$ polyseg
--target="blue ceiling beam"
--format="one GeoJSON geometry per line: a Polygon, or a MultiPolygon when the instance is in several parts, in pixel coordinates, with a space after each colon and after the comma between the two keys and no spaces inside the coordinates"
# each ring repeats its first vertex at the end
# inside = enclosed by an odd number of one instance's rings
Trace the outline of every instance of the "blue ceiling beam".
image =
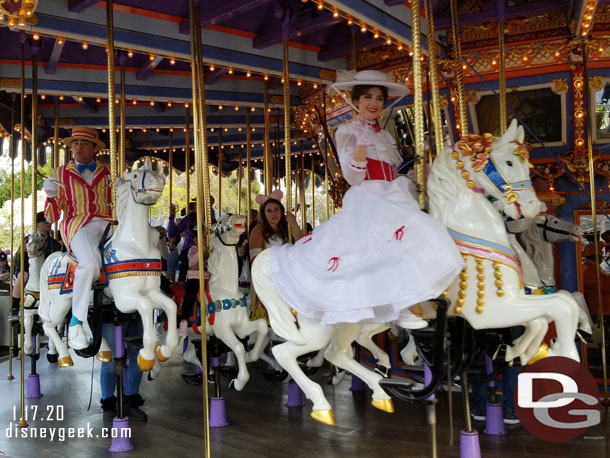
{"type": "Polygon", "coordinates": [[[154,56],[153,60],[149,60],[145,66],[140,69],[137,73],[136,78],[139,80],[146,80],[150,76],[151,76],[155,68],[163,61],[164,57],[160,56],[154,56]]]}
{"type": "Polygon", "coordinates": [[[205,82],[206,86],[208,85],[212,85],[216,82],[224,75],[228,72],[228,68],[226,68],[222,67],[217,69],[213,72],[207,74],[205,78],[205,82]]]}
{"type": "Polygon", "coordinates": [[[79,104],[87,111],[90,113],[97,113],[98,109],[97,106],[98,105],[93,102],[88,101],[86,98],[81,98],[83,99],[79,101],[78,96],[73,96],[72,99],[79,104]]]}
{"type": "Polygon", "coordinates": [[[54,41],[53,49],[51,55],[45,68],[45,73],[51,75],[55,74],[60,57],[64,47],[65,41],[60,44],[57,38],[54,41]]]}
{"type": "MultiPolygon", "coordinates": [[[[272,0],[252,0],[248,1],[240,0],[234,0],[226,2],[222,5],[207,11],[202,14],[201,15],[200,27],[203,28],[231,19],[235,18],[244,14],[251,10],[270,2],[272,0]]],[[[179,32],[182,34],[190,34],[190,24],[189,19],[179,24],[179,32]]]]}
{"type": "MultiPolygon", "coordinates": [[[[335,18],[331,12],[329,12],[314,18],[301,21],[292,22],[289,27],[288,40],[290,40],[310,34],[322,28],[328,27],[344,21],[344,19],[340,16],[335,18]]],[[[253,48],[260,49],[273,45],[282,41],[282,31],[280,25],[272,32],[253,39],[253,48]]]]}

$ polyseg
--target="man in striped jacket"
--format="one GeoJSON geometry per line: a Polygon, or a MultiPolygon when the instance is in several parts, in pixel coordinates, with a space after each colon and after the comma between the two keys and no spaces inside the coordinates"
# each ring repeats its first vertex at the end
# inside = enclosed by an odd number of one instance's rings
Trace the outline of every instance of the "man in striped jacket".
{"type": "Polygon", "coordinates": [[[81,322],[86,321],[92,282],[98,280],[102,263],[98,246],[108,222],[111,218],[111,202],[110,172],[108,166],[101,162],[95,160],[96,153],[106,146],[99,139],[98,132],[94,129],[80,126],[72,128],[72,136],[62,140],[71,150],[74,158],[62,166],[54,168],[49,177],[45,181],[43,187],[48,197],[45,204],[45,216],[49,222],[59,221],[63,212],[61,227],[62,235],[69,249],[78,261],[73,283],[72,316],[69,329],[68,344],[75,349],[85,349],[89,343],[81,322]]]}

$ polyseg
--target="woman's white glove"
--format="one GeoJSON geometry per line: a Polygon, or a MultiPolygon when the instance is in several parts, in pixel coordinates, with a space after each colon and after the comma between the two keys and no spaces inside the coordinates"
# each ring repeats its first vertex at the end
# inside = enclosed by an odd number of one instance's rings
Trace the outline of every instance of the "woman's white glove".
{"type": "Polygon", "coordinates": [[[374,145],[371,137],[371,132],[372,128],[368,125],[366,121],[358,116],[357,116],[351,124],[353,134],[356,138],[356,145],[363,145],[367,146],[370,145],[374,145]]]}
{"type": "Polygon", "coordinates": [[[56,180],[54,178],[48,177],[50,178],[45,179],[43,184],[43,188],[49,199],[50,198],[56,198],[59,192],[59,187],[56,180]]]}

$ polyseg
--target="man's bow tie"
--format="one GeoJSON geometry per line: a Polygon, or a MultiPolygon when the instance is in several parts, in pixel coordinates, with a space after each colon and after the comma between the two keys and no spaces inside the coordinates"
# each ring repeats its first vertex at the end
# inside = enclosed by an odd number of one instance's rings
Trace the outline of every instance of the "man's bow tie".
{"type": "Polygon", "coordinates": [[[95,171],[96,167],[96,163],[94,162],[91,163],[87,165],[79,164],[77,164],[78,171],[82,174],[87,169],[91,171],[92,174],[95,171]]]}

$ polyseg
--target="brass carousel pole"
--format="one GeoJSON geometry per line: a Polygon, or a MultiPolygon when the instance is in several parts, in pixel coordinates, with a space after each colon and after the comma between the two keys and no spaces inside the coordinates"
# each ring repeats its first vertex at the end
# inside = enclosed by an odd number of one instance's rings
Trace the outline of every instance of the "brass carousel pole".
{"type": "Polygon", "coordinates": [[[116,108],[115,99],[116,95],[115,80],[114,49],[113,12],[113,0],[106,0],[106,31],[107,65],[108,87],[108,103],[109,133],[110,166],[111,172],[112,202],[112,218],[116,221],[116,180],[118,173],[117,141],[116,134],[116,108]]]}
{"type": "Polygon", "coordinates": [[[25,44],[22,40],[21,45],[21,105],[20,116],[21,114],[20,129],[21,163],[20,186],[20,208],[21,212],[20,219],[20,284],[20,340],[21,344],[20,355],[20,403],[21,410],[19,427],[27,427],[28,425],[24,415],[25,408],[24,395],[25,397],[24,386],[25,375],[24,366],[25,355],[24,350],[24,280],[25,260],[24,256],[25,250],[25,220],[24,222],[25,208],[24,198],[25,190],[25,155],[26,151],[25,130],[25,44]]]}
{"type": "Polygon", "coordinates": [[[316,226],[315,221],[315,158],[313,154],[311,156],[311,174],[310,178],[311,180],[311,209],[312,219],[311,223],[313,228],[316,226]]]}
{"type": "Polygon", "coordinates": [[[433,112],[432,117],[434,129],[436,155],[439,155],[444,145],[443,127],[440,100],[440,92],[438,80],[437,45],[435,35],[432,4],[432,0],[424,0],[426,19],[428,48],[429,54],[429,78],[433,112]]]}
{"type": "MultiPolygon", "coordinates": [[[[60,166],[59,161],[59,99],[56,95],[54,106],[54,132],[53,149],[52,164],[52,168],[58,167],[60,166]]],[[[59,224],[57,221],[54,225],[54,238],[58,241],[59,224]]]]}
{"type": "Polygon", "coordinates": [[[500,136],[504,134],[507,128],[507,112],[506,89],[506,68],[504,42],[504,17],[502,16],[498,23],[498,33],[499,55],[499,88],[500,130],[498,134],[500,136]]]}
{"type": "MultiPolygon", "coordinates": [[[[598,236],[596,204],[595,178],[594,159],[592,143],[592,133],[590,117],[589,103],[585,103],[585,121],[587,137],[588,160],[589,170],[590,196],[592,216],[594,248],[596,261],[596,266],[600,266],[600,260],[598,242],[599,238],[598,236]]],[[[599,308],[601,339],[602,364],[604,387],[604,398],[602,402],[606,407],[610,405],[610,401],[608,397],[608,381],[606,351],[606,342],[605,329],[601,284],[601,276],[600,269],[596,268],[597,294],[599,308]]],[[[582,48],[583,62],[584,100],[589,100],[589,83],[587,73],[587,50],[586,43],[583,39],[582,48]]]]}
{"type": "Polygon", "coordinates": [[[325,161],[324,164],[324,182],[326,201],[326,220],[330,220],[330,200],[328,182],[328,168],[327,161],[325,161]]]}
{"type": "MultiPolygon", "coordinates": [[[[185,112],[185,130],[186,128],[185,137],[185,169],[186,177],[185,175],[186,183],[186,210],[188,213],[188,207],[190,203],[190,175],[191,171],[190,156],[190,130],[189,109],[190,108],[186,107],[185,112]]],[[[197,134],[195,117],[196,117],[195,109],[196,111],[195,105],[193,105],[194,109],[193,118],[193,128],[194,138],[197,134]]],[[[193,68],[191,72],[196,72],[193,68]]]]}
{"type": "Polygon", "coordinates": [[[238,177],[238,208],[237,213],[241,215],[242,207],[242,182],[243,178],[242,157],[242,152],[243,152],[240,148],[238,164],[238,169],[237,173],[238,177]]]}
{"type": "Polygon", "coordinates": [[[38,169],[38,137],[37,130],[38,102],[38,43],[35,43],[32,47],[32,87],[31,110],[32,125],[31,128],[31,148],[32,156],[31,160],[32,174],[32,232],[36,230],[37,226],[36,222],[37,204],[37,191],[38,169]]]}
{"type": "Polygon", "coordinates": [[[250,112],[247,112],[246,115],[246,195],[246,204],[247,226],[247,233],[249,238],[250,232],[250,224],[252,223],[251,218],[250,211],[252,206],[251,191],[251,135],[250,116],[250,112]]]}
{"type": "Polygon", "coordinates": [[[268,195],[273,191],[273,159],[270,142],[270,125],[269,104],[268,81],[264,80],[264,134],[263,149],[264,153],[263,158],[264,184],[265,194],[268,195]]]}
{"type": "MultiPolygon", "coordinates": [[[[286,194],[286,204],[285,208],[289,209],[292,208],[292,182],[291,177],[292,173],[291,168],[290,128],[290,88],[289,71],[288,34],[289,24],[288,20],[283,20],[282,25],[283,53],[283,81],[284,79],[283,90],[284,118],[284,135],[285,157],[286,194]]],[[[288,224],[288,240],[291,240],[291,228],[288,224]]]]}
{"type": "Polygon", "coordinates": [[[450,4],[452,28],[455,52],[455,61],[456,83],[458,94],[458,104],[460,131],[460,137],[468,135],[468,123],[466,106],[464,82],[462,67],[462,59],[460,37],[457,6],[457,0],[450,0],[450,4]]]}
{"type": "MultiPolygon", "coordinates": [[[[170,204],[173,204],[173,162],[174,158],[173,137],[173,132],[169,132],[169,200],[170,204]]],[[[188,130],[187,133],[188,136],[188,130]]]]}
{"type": "Polygon", "coordinates": [[[413,98],[415,133],[415,179],[418,191],[418,201],[419,205],[422,210],[426,210],[425,161],[423,98],[423,81],[421,57],[421,36],[419,16],[419,0],[412,0],[411,4],[412,30],[413,56],[414,100],[413,98]]]}
{"type": "Polygon", "coordinates": [[[119,58],[120,66],[120,121],[119,144],[119,161],[118,172],[121,176],[125,172],[126,168],[126,111],[125,88],[125,62],[126,56],[122,51],[119,58]]]}
{"type": "MultiPolygon", "coordinates": [[[[16,145],[14,132],[15,122],[15,102],[16,96],[14,93],[12,96],[11,123],[10,147],[11,161],[11,178],[10,187],[11,191],[10,216],[10,246],[11,262],[9,268],[9,299],[12,307],[13,293],[14,288],[12,279],[14,271],[14,219],[14,177],[15,171],[14,164],[14,160],[16,156],[16,145]]],[[[14,344],[13,340],[14,336],[12,324],[10,328],[9,347],[9,363],[7,380],[13,380],[14,378],[12,371],[13,348],[14,344]]]]}
{"type": "Polygon", "coordinates": [[[299,192],[301,211],[301,230],[306,234],[307,220],[306,200],[304,180],[305,182],[305,162],[304,147],[302,139],[300,142],[300,159],[299,186],[299,192]]]}
{"type": "MultiPolygon", "coordinates": [[[[192,88],[193,106],[193,127],[195,147],[195,160],[197,191],[197,197],[196,201],[198,218],[197,222],[199,229],[205,220],[205,235],[203,230],[197,230],[199,272],[199,288],[201,292],[205,291],[204,272],[204,254],[201,248],[210,246],[211,211],[210,198],[210,187],[207,128],[203,67],[199,5],[195,0],[189,0],[190,37],[191,41],[192,88]]],[[[208,370],[206,341],[202,338],[201,342],[202,350],[203,393],[204,427],[204,441],[205,445],[204,454],[206,458],[211,457],[209,422],[210,418],[209,405],[209,393],[207,379],[208,370]]],[[[205,335],[206,321],[205,316],[201,321],[201,334],[205,335]]]]}
{"type": "Polygon", "coordinates": [[[218,152],[218,162],[217,166],[218,178],[218,197],[217,202],[218,216],[220,217],[222,210],[222,172],[223,150],[222,129],[219,129],[218,152]]]}

